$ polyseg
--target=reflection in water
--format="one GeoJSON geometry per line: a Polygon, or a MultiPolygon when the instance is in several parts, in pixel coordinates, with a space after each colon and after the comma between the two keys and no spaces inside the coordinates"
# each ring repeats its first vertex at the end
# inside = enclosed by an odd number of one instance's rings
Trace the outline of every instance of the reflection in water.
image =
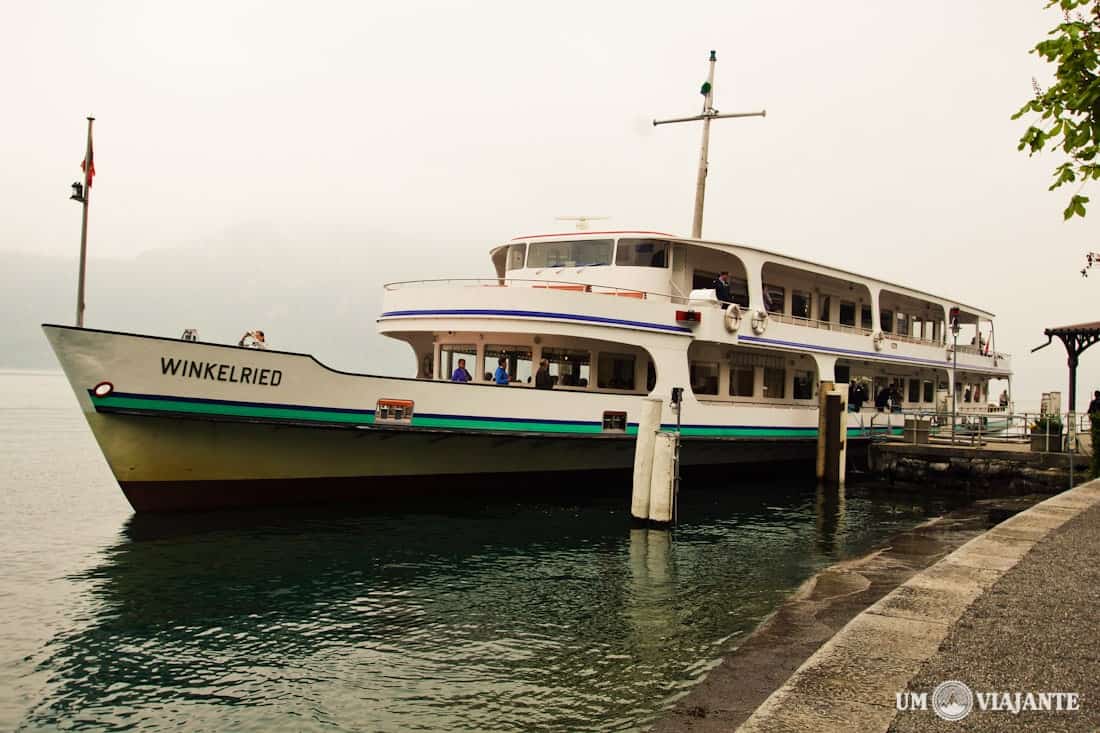
{"type": "Polygon", "coordinates": [[[845,502],[845,487],[818,483],[816,491],[816,525],[818,533],[818,551],[827,555],[833,555],[838,550],[836,546],[838,538],[842,536],[843,529],[845,502]]]}
{"type": "Polygon", "coordinates": [[[25,672],[49,675],[44,693],[22,720],[23,727],[265,729],[273,727],[390,730],[631,730],[644,726],[715,664],[737,635],[748,631],[811,573],[921,520],[930,509],[799,487],[766,487],[755,493],[685,491],[681,525],[674,530],[630,529],[622,497],[574,506],[497,505],[444,515],[360,515],[331,511],[162,518],[132,517],[119,539],[93,568],[65,579],[81,617],[27,660],[25,672]]]}

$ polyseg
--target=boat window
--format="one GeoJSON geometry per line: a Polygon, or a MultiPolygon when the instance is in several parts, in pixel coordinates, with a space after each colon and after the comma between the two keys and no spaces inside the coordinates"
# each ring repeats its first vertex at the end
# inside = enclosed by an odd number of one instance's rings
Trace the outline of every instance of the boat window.
{"type": "Polygon", "coordinates": [[[797,290],[792,290],[792,300],[791,298],[792,310],[791,315],[798,318],[809,319],[811,314],[811,309],[812,297],[809,292],[797,290]]]}
{"type": "Polygon", "coordinates": [[[502,357],[506,360],[505,367],[509,377],[510,383],[530,383],[532,372],[531,350],[528,346],[495,345],[486,345],[483,364],[483,376],[486,381],[493,381],[493,377],[498,365],[498,359],[502,357]]]}
{"type": "Polygon", "coordinates": [[[866,304],[861,306],[861,322],[860,326],[861,328],[869,331],[873,329],[872,309],[870,305],[866,304]]]}
{"type": "Polygon", "coordinates": [[[856,303],[845,301],[840,301],[839,323],[844,326],[854,327],[856,315],[856,303]]]}
{"type": "Polygon", "coordinates": [[[827,295],[820,295],[818,302],[818,313],[817,320],[824,322],[831,322],[831,296],[827,295]]]}
{"type": "Polygon", "coordinates": [[[814,371],[795,370],[793,377],[793,398],[800,400],[808,400],[813,398],[813,393],[814,371]]]}
{"type": "Polygon", "coordinates": [[[911,403],[918,403],[921,401],[920,396],[920,380],[916,379],[910,379],[908,385],[908,390],[907,401],[911,403]]]}
{"type": "Polygon", "coordinates": [[[508,246],[507,255],[507,270],[512,270],[521,269],[525,266],[526,244],[513,244],[508,246]]]}
{"type": "Polygon", "coordinates": [[[651,360],[647,362],[647,366],[646,389],[648,393],[655,388],[656,382],[656,374],[654,362],[651,360]]]}
{"type": "Polygon", "coordinates": [[[934,401],[934,385],[932,381],[927,380],[922,382],[923,390],[923,402],[930,403],[934,401]]]}
{"type": "Polygon", "coordinates": [[[665,241],[648,239],[620,239],[617,244],[615,262],[616,266],[635,266],[664,268],[668,266],[669,260],[668,252],[669,248],[669,243],[665,241]]]}
{"type": "Polygon", "coordinates": [[[718,276],[718,272],[712,272],[701,270],[693,270],[692,279],[692,290],[714,288],[714,283],[718,276]]]}
{"type": "Polygon", "coordinates": [[[900,335],[906,336],[910,335],[909,328],[909,320],[907,314],[899,311],[896,315],[896,332],[900,335]]]}
{"type": "Polygon", "coordinates": [[[746,397],[752,397],[754,392],[754,376],[755,370],[751,367],[732,367],[730,371],[729,392],[729,396],[746,397]]]}
{"type": "Polygon", "coordinates": [[[460,359],[465,360],[465,367],[471,378],[476,379],[477,366],[476,361],[476,346],[472,344],[442,344],[441,348],[441,373],[438,378],[449,381],[452,377],[460,359]]]}
{"type": "Polygon", "coordinates": [[[848,384],[851,380],[851,375],[850,366],[846,365],[836,364],[834,367],[834,379],[836,384],[848,384]]]}
{"type": "Polygon", "coordinates": [[[588,351],[568,349],[550,348],[543,348],[542,357],[548,361],[550,373],[554,381],[555,386],[574,387],[587,387],[590,379],[589,369],[591,357],[588,351]]]}
{"type": "Polygon", "coordinates": [[[765,283],[763,287],[764,301],[766,310],[771,313],[784,313],[785,289],[782,287],[765,283]]]}
{"type": "Polygon", "coordinates": [[[540,242],[530,244],[528,253],[527,268],[556,267],[573,267],[607,265],[611,263],[612,240],[587,240],[540,242]]]}
{"type": "Polygon", "coordinates": [[[603,431],[625,433],[627,429],[627,413],[620,411],[605,411],[603,414],[603,421],[602,425],[603,431]]]}
{"type": "Polygon", "coordinates": [[[718,395],[719,366],[717,362],[690,362],[690,380],[693,392],[697,395],[718,395]]]}
{"type": "Polygon", "coordinates": [[[764,374],[763,397],[771,399],[783,399],[785,396],[785,369],[772,367],[764,367],[764,374]]]}
{"type": "Polygon", "coordinates": [[[601,353],[599,358],[598,373],[598,388],[631,390],[635,389],[635,356],[617,354],[601,353]]]}
{"type": "Polygon", "coordinates": [[[880,316],[881,328],[884,333],[893,333],[893,311],[886,309],[880,309],[880,316]]]}

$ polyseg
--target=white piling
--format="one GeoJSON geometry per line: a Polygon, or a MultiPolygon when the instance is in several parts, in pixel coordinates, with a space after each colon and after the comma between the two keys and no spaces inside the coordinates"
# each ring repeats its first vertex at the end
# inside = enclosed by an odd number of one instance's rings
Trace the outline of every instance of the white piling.
{"type": "Polygon", "coordinates": [[[660,427],[663,399],[647,397],[642,400],[642,409],[639,421],[634,466],[631,511],[632,516],[636,519],[644,521],[650,519],[650,499],[653,469],[654,447],[660,427]]]}
{"type": "Polygon", "coordinates": [[[664,524],[671,523],[673,519],[675,465],[674,456],[678,436],[669,432],[663,432],[656,435],[652,461],[652,473],[649,500],[649,521],[664,524]]]}

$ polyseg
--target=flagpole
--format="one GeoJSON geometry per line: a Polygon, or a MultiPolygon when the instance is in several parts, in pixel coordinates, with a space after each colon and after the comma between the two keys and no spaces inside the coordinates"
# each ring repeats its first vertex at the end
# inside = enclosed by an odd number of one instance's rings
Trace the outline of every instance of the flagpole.
{"type": "Polygon", "coordinates": [[[82,220],[77,298],[76,313],[76,327],[83,327],[85,304],[85,280],[87,245],[87,232],[90,192],[94,162],[92,158],[92,125],[95,118],[88,116],[87,139],[85,159],[85,183],[82,202],[82,220]]]}

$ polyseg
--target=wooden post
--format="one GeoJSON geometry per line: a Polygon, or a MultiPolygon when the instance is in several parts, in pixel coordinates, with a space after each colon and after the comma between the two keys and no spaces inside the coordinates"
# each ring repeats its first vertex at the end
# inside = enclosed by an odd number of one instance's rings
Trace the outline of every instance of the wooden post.
{"type": "Polygon", "coordinates": [[[837,385],[832,382],[822,381],[819,387],[819,413],[816,476],[819,481],[837,485],[844,485],[846,470],[847,422],[847,393],[848,385],[837,385]]]}

